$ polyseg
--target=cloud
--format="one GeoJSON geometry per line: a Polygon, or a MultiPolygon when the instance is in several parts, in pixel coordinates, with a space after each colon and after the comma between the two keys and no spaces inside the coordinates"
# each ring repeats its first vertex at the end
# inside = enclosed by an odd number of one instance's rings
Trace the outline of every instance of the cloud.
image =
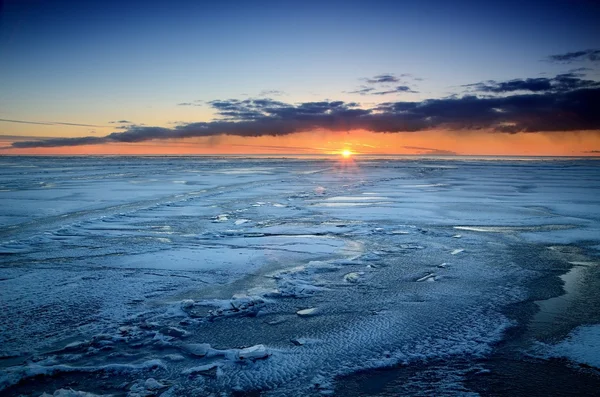
{"type": "Polygon", "coordinates": [[[50,121],[46,122],[30,121],[22,120],[4,119],[0,119],[0,122],[19,123],[27,124],[42,125],[53,125],[74,126],[91,127],[104,128],[108,128],[108,126],[97,125],[89,124],[84,124],[64,122],[60,122],[50,121]]]}
{"type": "Polygon", "coordinates": [[[405,85],[400,85],[402,86],[397,86],[388,90],[378,91],[373,87],[362,86],[358,89],[354,91],[345,92],[351,94],[368,95],[382,95],[402,93],[416,93],[419,91],[414,91],[409,87],[405,85]]]}
{"type": "Polygon", "coordinates": [[[509,93],[517,91],[528,91],[536,93],[556,91],[561,92],[570,91],[576,89],[600,87],[600,82],[589,80],[581,79],[579,74],[572,72],[568,73],[560,74],[553,78],[537,78],[517,79],[501,82],[497,82],[493,80],[472,84],[462,86],[467,87],[476,91],[496,94],[509,93]]]}
{"type": "Polygon", "coordinates": [[[351,94],[355,94],[366,95],[372,93],[376,89],[372,87],[366,87],[368,86],[361,85],[357,90],[345,92],[351,94]]]}
{"type": "Polygon", "coordinates": [[[375,84],[392,83],[396,83],[400,81],[397,77],[392,74],[381,74],[379,75],[372,77],[374,78],[369,78],[365,79],[366,82],[370,84],[375,84]]]}
{"type": "Polygon", "coordinates": [[[411,146],[403,146],[403,148],[411,150],[415,150],[427,152],[422,154],[437,155],[457,155],[457,153],[453,151],[445,150],[440,149],[423,147],[411,146]]]}
{"type": "Polygon", "coordinates": [[[411,80],[422,81],[423,79],[415,76],[410,73],[403,73],[398,76],[390,73],[383,74],[377,75],[371,78],[366,78],[360,79],[370,84],[385,84],[398,83],[402,81],[401,79],[407,80],[411,80]]]}
{"type": "Polygon", "coordinates": [[[561,54],[551,55],[547,58],[548,61],[555,62],[570,63],[578,61],[586,61],[596,62],[600,61],[600,49],[589,49],[585,50],[565,53],[561,54]]]}
{"type": "MultiPolygon", "coordinates": [[[[369,78],[361,79],[370,85],[362,85],[357,89],[353,91],[347,91],[344,93],[364,95],[384,95],[402,93],[417,93],[417,91],[412,90],[405,82],[404,85],[398,85],[393,88],[390,87],[392,83],[397,83],[402,82],[400,78],[392,74],[382,74],[369,78]],[[374,86],[379,86],[379,88],[373,87],[374,86]]],[[[399,77],[417,80],[421,80],[407,73],[403,73],[399,77]]]]}
{"type": "Polygon", "coordinates": [[[202,100],[195,100],[191,102],[182,102],[177,104],[177,106],[203,106],[204,101],[202,100]]]}
{"type": "Polygon", "coordinates": [[[267,98],[216,100],[208,103],[215,111],[218,118],[211,121],[182,124],[170,128],[129,124],[124,131],[112,133],[104,137],[65,138],[15,142],[11,145],[17,148],[66,146],[126,142],[130,143],[161,139],[176,139],[228,135],[245,137],[290,135],[294,133],[319,130],[342,131],[363,130],[386,133],[419,131],[432,129],[461,130],[487,130],[506,133],[552,131],[597,130],[600,134],[600,87],[597,83],[567,75],[554,76],[550,82],[551,89],[532,91],[532,85],[540,83],[531,79],[519,80],[519,84],[511,82],[485,84],[503,95],[483,96],[469,95],[411,102],[403,101],[390,101],[364,108],[355,102],[333,101],[305,102],[292,104],[267,98]],[[529,85],[529,93],[514,88],[523,82],[529,85]]]}
{"type": "Polygon", "coordinates": [[[410,87],[406,86],[398,86],[393,89],[389,90],[372,92],[371,94],[374,95],[383,95],[401,93],[418,93],[418,92],[411,89],[410,87]]]}
{"type": "Polygon", "coordinates": [[[87,136],[89,137],[71,138],[53,138],[49,139],[28,141],[16,142],[12,143],[11,147],[16,148],[24,148],[47,147],[75,146],[86,145],[90,145],[106,143],[107,141],[105,137],[97,137],[87,136]]]}
{"type": "Polygon", "coordinates": [[[286,94],[286,93],[282,91],[278,90],[264,90],[259,93],[259,97],[279,96],[287,95],[286,94]]]}
{"type": "Polygon", "coordinates": [[[132,124],[132,122],[127,120],[119,120],[115,121],[109,121],[110,124],[132,124]]]}

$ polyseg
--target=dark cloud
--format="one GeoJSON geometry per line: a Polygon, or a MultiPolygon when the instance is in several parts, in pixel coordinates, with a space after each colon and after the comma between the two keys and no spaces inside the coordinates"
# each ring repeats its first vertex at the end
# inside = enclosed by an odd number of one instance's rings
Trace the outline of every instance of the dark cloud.
{"type": "Polygon", "coordinates": [[[11,147],[16,148],[24,148],[47,147],[75,146],[88,145],[101,144],[107,142],[106,138],[102,137],[97,137],[87,136],[89,137],[71,138],[53,138],[49,139],[28,141],[16,142],[12,143],[11,147]]]}
{"type": "Polygon", "coordinates": [[[132,124],[132,122],[127,120],[118,120],[116,121],[109,121],[109,123],[114,124],[132,124]]]}
{"type": "Polygon", "coordinates": [[[364,109],[354,102],[332,101],[307,102],[292,104],[267,98],[217,100],[209,102],[219,118],[213,121],[182,124],[171,128],[136,125],[128,125],[124,131],[112,133],[104,137],[67,138],[14,142],[12,148],[66,146],[90,144],[149,141],[155,139],[173,139],[227,135],[250,137],[267,135],[278,136],[300,132],[320,130],[343,131],[362,130],[391,133],[437,129],[462,130],[488,130],[507,133],[551,131],[600,130],[600,88],[598,83],[580,79],[567,74],[550,79],[551,90],[539,89],[535,92],[531,89],[543,85],[543,81],[533,79],[496,83],[486,82],[486,86],[493,87],[505,96],[457,96],[413,102],[400,101],[383,103],[364,109]],[[521,89],[514,89],[521,83],[527,84],[531,91],[523,94],[521,89]]]}
{"type": "Polygon", "coordinates": [[[592,88],[600,86],[600,82],[582,79],[579,74],[572,72],[568,73],[560,74],[553,78],[538,78],[518,79],[501,82],[497,82],[493,80],[473,84],[463,85],[476,91],[496,94],[507,93],[518,91],[528,91],[536,93],[556,91],[560,91],[564,92],[584,88],[592,88]]]}
{"type": "Polygon", "coordinates": [[[361,86],[358,90],[346,92],[351,94],[368,95],[382,95],[402,93],[417,93],[417,91],[412,90],[410,87],[403,85],[401,86],[396,86],[395,88],[379,91],[372,87],[361,86]]]}
{"type": "Polygon", "coordinates": [[[371,94],[374,95],[385,95],[389,94],[406,93],[417,93],[417,91],[412,90],[410,87],[406,86],[398,86],[394,88],[389,90],[372,92],[371,94]]]}
{"type": "Polygon", "coordinates": [[[375,91],[375,88],[362,85],[357,90],[345,92],[351,94],[356,94],[365,95],[369,94],[374,91],[375,91]]]}
{"type": "Polygon", "coordinates": [[[370,84],[377,84],[392,83],[396,83],[400,81],[397,77],[392,74],[381,74],[379,75],[372,77],[374,78],[369,78],[365,79],[366,82],[370,84]]]}
{"type": "Polygon", "coordinates": [[[586,50],[578,51],[560,54],[552,55],[547,58],[548,61],[555,62],[560,62],[569,63],[579,61],[589,61],[596,62],[600,61],[600,49],[590,49],[586,50]]]}
{"type": "Polygon", "coordinates": [[[421,80],[408,73],[403,73],[398,77],[392,74],[382,74],[369,78],[361,79],[370,85],[362,85],[357,89],[353,91],[348,91],[345,93],[364,95],[384,95],[402,93],[416,93],[417,91],[412,90],[404,81],[404,85],[398,85],[393,88],[391,87],[392,83],[400,83],[402,78],[404,79],[421,80]]]}
{"type": "Polygon", "coordinates": [[[593,70],[592,68],[586,67],[578,67],[580,68],[576,68],[569,70],[569,73],[578,73],[579,77],[580,76],[584,74],[581,72],[585,72],[593,70]]]}
{"type": "Polygon", "coordinates": [[[440,149],[423,147],[411,146],[403,146],[403,148],[411,150],[417,150],[426,153],[421,153],[423,154],[436,155],[457,155],[457,153],[453,151],[445,150],[440,149]]]}

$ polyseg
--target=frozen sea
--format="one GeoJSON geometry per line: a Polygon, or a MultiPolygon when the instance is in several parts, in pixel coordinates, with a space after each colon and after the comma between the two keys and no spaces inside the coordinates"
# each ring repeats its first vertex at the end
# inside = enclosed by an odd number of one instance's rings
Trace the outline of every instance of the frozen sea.
{"type": "Polygon", "coordinates": [[[251,395],[260,396],[525,395],[594,395],[600,384],[600,161],[579,159],[401,158],[352,158],[114,157],[0,157],[0,395],[63,396],[128,396],[251,395]]]}

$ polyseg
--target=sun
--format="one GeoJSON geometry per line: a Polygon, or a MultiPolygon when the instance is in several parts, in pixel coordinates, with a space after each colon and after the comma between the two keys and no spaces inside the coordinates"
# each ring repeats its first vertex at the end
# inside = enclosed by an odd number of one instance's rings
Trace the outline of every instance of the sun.
{"type": "Polygon", "coordinates": [[[351,157],[353,153],[349,150],[347,149],[345,149],[341,151],[341,155],[345,158],[349,158],[351,157]]]}

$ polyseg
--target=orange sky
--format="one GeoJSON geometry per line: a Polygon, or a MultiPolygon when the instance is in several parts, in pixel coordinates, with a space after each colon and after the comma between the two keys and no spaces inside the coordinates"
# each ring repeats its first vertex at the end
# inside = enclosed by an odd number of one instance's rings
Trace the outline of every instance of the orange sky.
{"type": "MultiPolygon", "coordinates": [[[[0,154],[43,155],[167,155],[212,154],[333,154],[347,148],[355,153],[368,154],[443,154],[424,148],[454,152],[459,155],[512,155],[535,156],[598,156],[600,148],[600,133],[593,131],[507,134],[484,131],[471,132],[425,131],[410,133],[376,133],[364,131],[353,131],[345,133],[338,133],[326,131],[315,131],[275,137],[270,136],[252,137],[223,136],[175,140],[150,141],[134,144],[111,144],[48,148],[8,149],[0,150],[0,154]]],[[[10,144],[10,139],[0,140],[1,147],[10,144]]]]}

